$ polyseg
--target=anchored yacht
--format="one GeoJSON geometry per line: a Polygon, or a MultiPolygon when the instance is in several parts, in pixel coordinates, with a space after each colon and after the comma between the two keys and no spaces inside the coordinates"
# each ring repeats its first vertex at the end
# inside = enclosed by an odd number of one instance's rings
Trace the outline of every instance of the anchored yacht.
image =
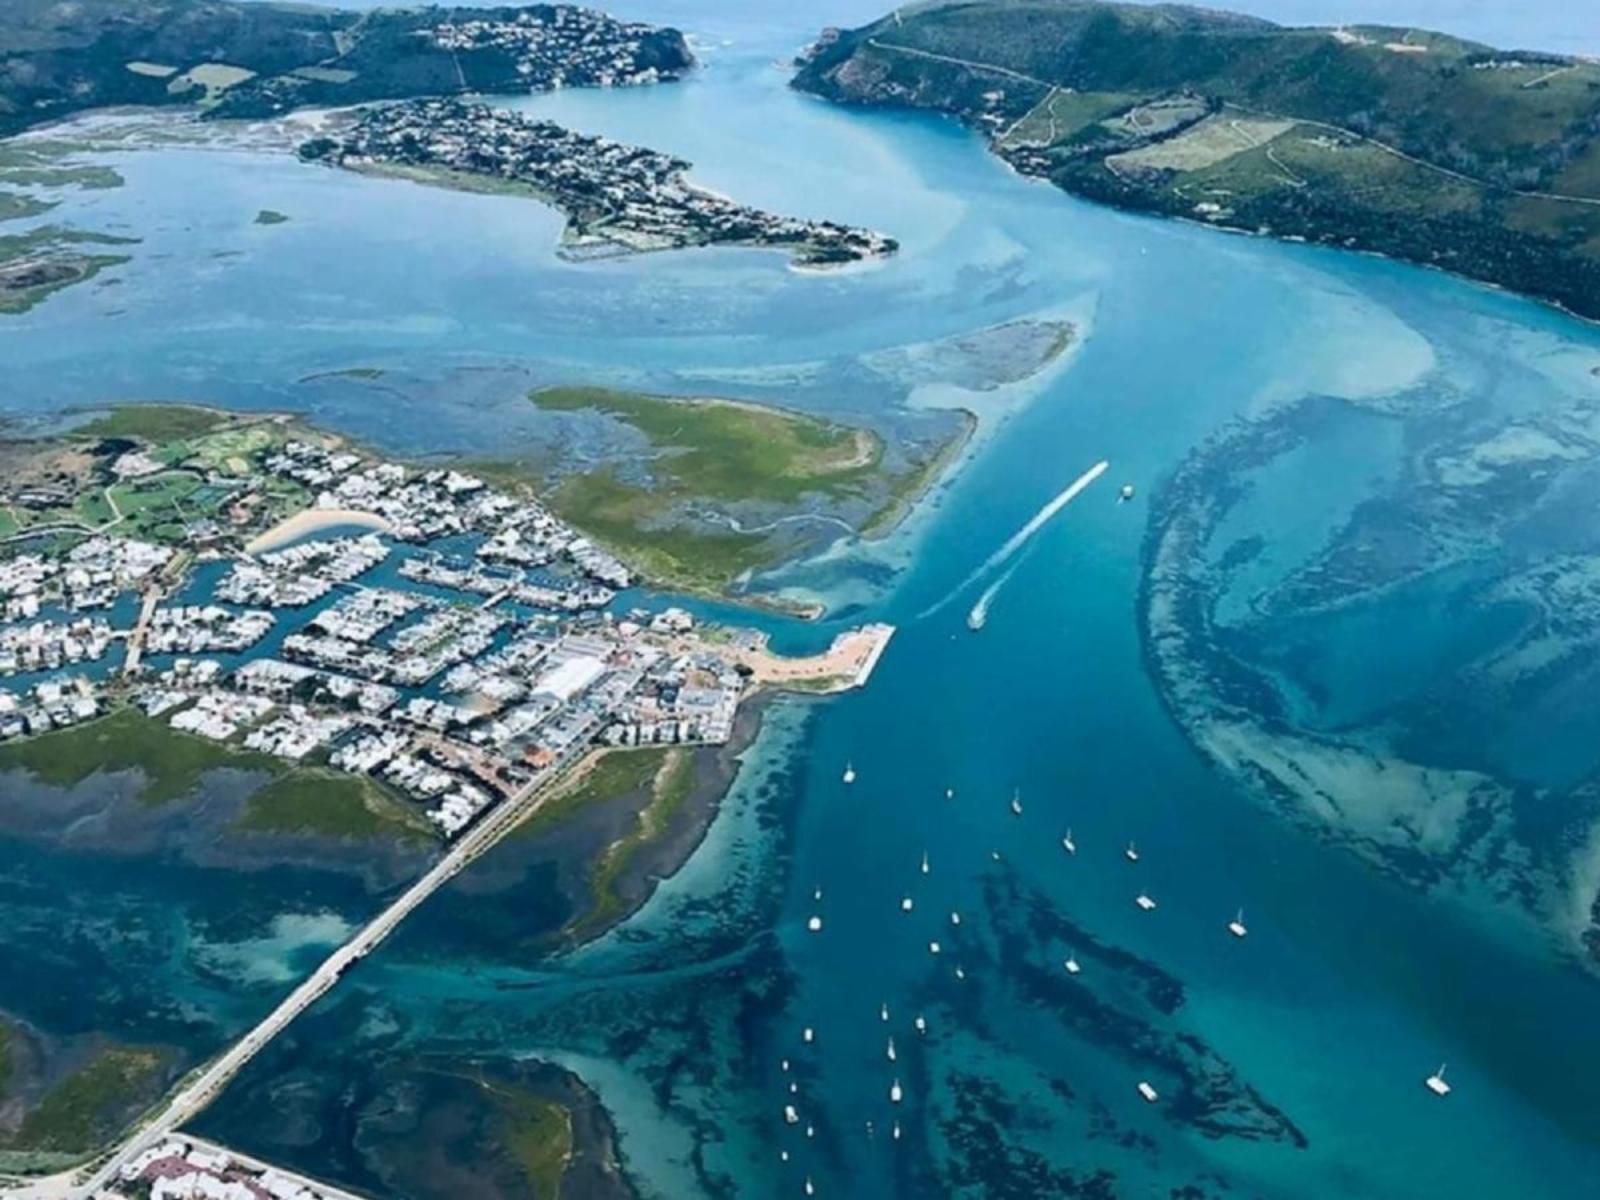
{"type": "Polygon", "coordinates": [[[1155,910],[1157,906],[1155,901],[1146,894],[1140,893],[1136,898],[1135,902],[1140,909],[1147,912],[1155,910]]]}
{"type": "Polygon", "coordinates": [[[842,777],[842,781],[846,784],[852,784],[856,778],[856,773],[851,763],[847,762],[842,777]]]}
{"type": "Polygon", "coordinates": [[[1236,917],[1227,926],[1228,931],[1237,938],[1246,938],[1248,930],[1244,922],[1244,917],[1242,908],[1237,911],[1236,917]]]}
{"type": "Polygon", "coordinates": [[[1425,1084],[1427,1088],[1435,1094],[1442,1097],[1450,1094],[1451,1087],[1444,1078],[1446,1066],[1442,1063],[1437,1071],[1426,1079],[1425,1084]]]}
{"type": "Polygon", "coordinates": [[[1071,855],[1075,855],[1076,847],[1070,827],[1066,832],[1062,839],[1062,846],[1065,852],[1071,855]]]}

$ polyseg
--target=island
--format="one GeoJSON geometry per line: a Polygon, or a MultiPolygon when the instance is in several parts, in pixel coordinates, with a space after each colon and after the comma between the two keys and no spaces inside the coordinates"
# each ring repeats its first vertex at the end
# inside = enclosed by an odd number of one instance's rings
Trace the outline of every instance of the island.
{"type": "Polygon", "coordinates": [[[1019,171],[1095,201],[1233,229],[1375,252],[1447,270],[1558,303],[1586,317],[1600,315],[1600,63],[1576,57],[1495,48],[1421,30],[1372,26],[1288,29],[1260,19],[1187,7],[1104,3],[1099,0],[983,0],[907,7],[857,30],[830,29],[801,57],[795,87],[849,104],[907,106],[952,114],[983,133],[992,149],[1019,171]]]}
{"type": "Polygon", "coordinates": [[[690,184],[685,177],[691,164],[668,154],[575,132],[521,113],[452,99],[429,99],[360,109],[351,125],[306,141],[299,150],[302,159],[479,190],[522,191],[550,202],[568,217],[561,250],[570,258],[715,244],[790,248],[796,262],[812,268],[886,257],[898,248],[894,238],[832,222],[780,217],[735,202],[690,184]]]}
{"type": "Polygon", "coordinates": [[[208,117],[267,117],[305,106],[340,106],[374,100],[457,93],[524,93],[574,86],[622,86],[676,78],[693,66],[693,57],[680,31],[624,21],[581,7],[545,4],[488,8],[344,9],[220,0],[84,0],[65,6],[46,0],[14,0],[0,33],[0,137],[83,110],[111,105],[198,105],[208,117]]]}

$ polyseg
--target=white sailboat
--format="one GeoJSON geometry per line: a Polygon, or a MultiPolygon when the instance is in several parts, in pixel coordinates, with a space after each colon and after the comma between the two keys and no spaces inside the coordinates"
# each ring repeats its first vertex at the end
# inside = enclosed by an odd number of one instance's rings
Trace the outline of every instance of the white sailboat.
{"type": "Polygon", "coordinates": [[[892,1129],[892,1139],[897,1141],[901,1139],[902,1133],[900,1124],[897,1120],[893,1122],[892,1129]]]}
{"type": "Polygon", "coordinates": [[[927,1023],[925,1017],[919,1014],[914,1020],[914,1028],[919,1035],[925,1035],[927,1028],[927,1023]]]}
{"type": "Polygon", "coordinates": [[[786,1123],[792,1125],[798,1123],[800,1119],[798,1113],[793,1104],[785,1104],[783,1112],[786,1123]]]}
{"type": "Polygon", "coordinates": [[[914,906],[913,899],[909,896],[904,896],[901,902],[901,911],[908,913],[912,911],[914,906]]]}
{"type": "Polygon", "coordinates": [[[807,927],[810,932],[819,932],[822,928],[822,918],[818,915],[812,915],[807,922],[807,927]]]}
{"type": "Polygon", "coordinates": [[[815,1032],[813,1027],[808,1026],[803,1029],[802,1039],[805,1044],[810,1044],[814,1042],[815,1036],[815,1032]]]}
{"type": "Polygon", "coordinates": [[[1142,1098],[1149,1103],[1154,1103],[1159,1099],[1159,1095],[1152,1085],[1145,1081],[1140,1081],[1137,1085],[1137,1089],[1142,1098]]]}
{"type": "Polygon", "coordinates": [[[848,760],[842,776],[842,781],[846,784],[853,784],[856,778],[856,773],[851,763],[848,760]]]}
{"type": "Polygon", "coordinates": [[[1068,974],[1075,975],[1081,971],[1081,967],[1073,954],[1070,953],[1064,964],[1064,968],[1068,974]]]}
{"type": "Polygon", "coordinates": [[[1227,925],[1228,931],[1237,938],[1246,938],[1248,930],[1244,922],[1244,917],[1242,908],[1237,911],[1236,917],[1227,925]]]}
{"type": "Polygon", "coordinates": [[[1446,1064],[1441,1064],[1437,1071],[1426,1079],[1425,1084],[1430,1091],[1441,1097],[1449,1095],[1451,1091],[1451,1087],[1444,1078],[1446,1068],[1446,1064]]]}
{"type": "Polygon", "coordinates": [[[1072,831],[1069,827],[1062,839],[1062,846],[1066,853],[1070,855],[1075,855],[1076,851],[1076,846],[1072,835],[1072,831]]]}
{"type": "Polygon", "coordinates": [[[928,853],[924,851],[921,859],[920,868],[921,873],[925,875],[930,873],[930,866],[928,853]]]}
{"type": "Polygon", "coordinates": [[[961,923],[961,918],[959,912],[952,911],[950,915],[951,923],[954,926],[959,926],[961,923]]]}
{"type": "Polygon", "coordinates": [[[1155,910],[1157,906],[1155,901],[1146,894],[1140,893],[1136,898],[1135,902],[1140,909],[1147,912],[1155,910]]]}
{"type": "Polygon", "coordinates": [[[814,1196],[815,1190],[812,1179],[808,1176],[804,1182],[804,1193],[807,1197],[814,1196]]]}
{"type": "Polygon", "coordinates": [[[899,1081],[897,1078],[892,1082],[889,1094],[890,1103],[900,1103],[903,1097],[902,1089],[899,1081]]]}
{"type": "Polygon", "coordinates": [[[929,942],[929,950],[931,954],[938,955],[941,951],[941,945],[937,940],[929,942]]]}
{"type": "Polygon", "coordinates": [[[1010,803],[1010,807],[1013,815],[1020,816],[1023,812],[1022,805],[1020,799],[1020,789],[1014,795],[1010,803]]]}
{"type": "Polygon", "coordinates": [[[945,790],[945,798],[948,800],[953,799],[954,793],[953,787],[947,787],[945,790]]]}
{"type": "Polygon", "coordinates": [[[897,1053],[894,1040],[891,1035],[888,1039],[886,1047],[886,1057],[888,1061],[893,1062],[897,1060],[897,1053]]]}
{"type": "Polygon", "coordinates": [[[1125,856],[1129,862],[1139,862],[1139,855],[1134,842],[1130,840],[1124,852],[1125,856]]]}
{"type": "Polygon", "coordinates": [[[889,1012],[887,1004],[885,1003],[880,1006],[880,1017],[881,1021],[886,1022],[889,1020],[889,1012]]]}

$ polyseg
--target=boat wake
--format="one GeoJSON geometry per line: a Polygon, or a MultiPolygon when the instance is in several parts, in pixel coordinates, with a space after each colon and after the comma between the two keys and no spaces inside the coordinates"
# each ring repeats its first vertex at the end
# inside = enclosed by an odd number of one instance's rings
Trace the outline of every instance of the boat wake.
{"type": "MultiPolygon", "coordinates": [[[[980,579],[1008,561],[1055,516],[1109,468],[1109,461],[1102,460],[1087,470],[1044,506],[946,596],[918,615],[919,620],[935,615],[980,579]]],[[[978,614],[979,608],[986,615],[988,605],[1010,576],[1009,571],[981,597],[972,614],[978,614]]]]}
{"type": "Polygon", "coordinates": [[[1022,564],[1014,564],[982,593],[979,599],[970,611],[967,618],[968,627],[974,631],[980,630],[986,623],[990,607],[1000,592],[1022,564]]]}

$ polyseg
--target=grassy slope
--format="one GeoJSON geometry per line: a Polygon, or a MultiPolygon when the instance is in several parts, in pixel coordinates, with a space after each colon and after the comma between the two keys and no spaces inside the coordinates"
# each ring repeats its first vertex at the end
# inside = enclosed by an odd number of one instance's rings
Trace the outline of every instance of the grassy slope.
{"type": "Polygon", "coordinates": [[[908,104],[954,112],[985,127],[1016,166],[1098,200],[1175,215],[1197,215],[1197,203],[1219,203],[1229,225],[1377,250],[1553,298],[1589,315],[1600,315],[1600,205],[1520,197],[1514,191],[1558,191],[1600,200],[1600,65],[1527,54],[1510,55],[1441,35],[1375,27],[1350,30],[1363,42],[1339,41],[1329,30],[1280,28],[1261,21],[1193,10],[1139,8],[1077,0],[984,0],[923,8],[847,34],[799,72],[797,86],[845,101],[908,104]],[[1135,105],[1184,92],[1233,117],[1265,113],[1302,122],[1260,150],[1199,172],[1106,168],[1107,156],[1185,133],[1182,128],[1141,137],[1117,118],[1135,105]],[[1426,53],[1396,52],[1390,44],[1425,45],[1426,53]]]}
{"type": "Polygon", "coordinates": [[[650,482],[633,482],[611,467],[567,478],[550,499],[562,515],[641,566],[651,577],[685,587],[716,591],[745,570],[770,564],[777,557],[770,539],[760,534],[713,531],[671,520],[671,510],[685,502],[795,504],[810,493],[836,498],[859,494],[881,472],[884,448],[877,435],[799,413],[721,401],[676,399],[595,388],[555,388],[534,393],[533,402],[546,411],[590,410],[604,413],[643,434],[651,446],[650,482]]]}

